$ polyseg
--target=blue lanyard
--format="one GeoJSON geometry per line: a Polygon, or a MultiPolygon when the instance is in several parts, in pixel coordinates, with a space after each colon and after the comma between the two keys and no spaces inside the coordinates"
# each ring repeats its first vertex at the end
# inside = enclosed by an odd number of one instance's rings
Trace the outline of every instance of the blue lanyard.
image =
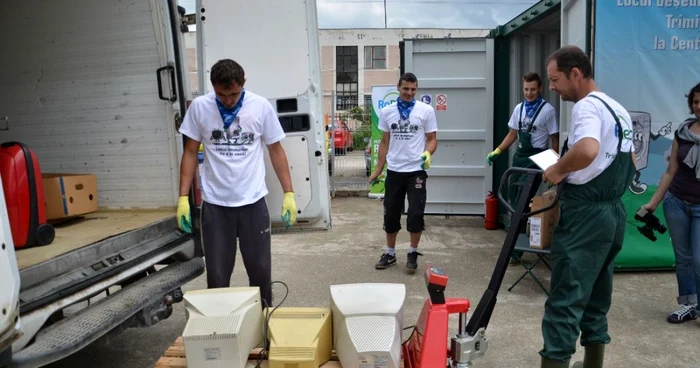
{"type": "Polygon", "coordinates": [[[227,130],[231,124],[235,121],[240,110],[242,106],[245,95],[245,90],[243,90],[239,99],[235,106],[231,108],[227,108],[220,102],[218,98],[215,98],[217,106],[221,115],[224,125],[224,130],[227,130]]]}

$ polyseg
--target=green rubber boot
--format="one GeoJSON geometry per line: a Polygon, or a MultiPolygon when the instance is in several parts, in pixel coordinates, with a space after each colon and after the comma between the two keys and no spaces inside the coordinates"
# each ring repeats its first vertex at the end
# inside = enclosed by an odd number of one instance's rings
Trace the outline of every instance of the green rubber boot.
{"type": "Polygon", "coordinates": [[[564,361],[554,360],[542,357],[541,362],[541,368],[569,368],[569,361],[564,361]]]}
{"type": "Polygon", "coordinates": [[[605,344],[595,344],[593,345],[585,346],[584,358],[583,362],[576,362],[572,368],[603,368],[605,344]]]}

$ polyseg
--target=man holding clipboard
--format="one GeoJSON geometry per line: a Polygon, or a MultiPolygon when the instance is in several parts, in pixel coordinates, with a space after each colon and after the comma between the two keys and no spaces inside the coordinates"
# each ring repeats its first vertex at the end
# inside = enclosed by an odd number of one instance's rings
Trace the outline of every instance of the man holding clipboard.
{"type": "Polygon", "coordinates": [[[564,144],[561,159],[545,169],[543,180],[552,184],[564,186],[560,199],[560,219],[554,231],[551,247],[552,269],[550,295],[546,303],[542,326],[544,346],[541,352],[541,367],[568,367],[571,356],[575,353],[577,340],[581,332],[581,345],[585,347],[584,367],[603,367],[604,346],[609,343],[607,315],[611,302],[614,260],[623,245],[627,214],[621,199],[635,175],[634,148],[630,133],[633,129],[629,113],[617,102],[599,90],[592,76],[592,68],[589,57],[576,46],[565,46],[551,55],[546,62],[550,86],[565,101],[574,101],[569,135],[564,144]]]}

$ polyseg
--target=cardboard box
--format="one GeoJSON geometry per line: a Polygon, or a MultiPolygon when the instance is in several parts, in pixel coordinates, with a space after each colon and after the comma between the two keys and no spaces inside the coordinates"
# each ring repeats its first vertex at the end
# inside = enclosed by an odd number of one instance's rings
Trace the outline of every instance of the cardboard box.
{"type": "MultiPolygon", "coordinates": [[[[543,249],[548,248],[551,244],[554,230],[559,218],[559,202],[555,207],[545,212],[534,215],[529,218],[529,246],[532,248],[543,249]]],[[[554,201],[556,197],[556,190],[550,190],[539,196],[535,196],[531,202],[530,210],[533,211],[550,206],[554,201]]]]}
{"type": "Polygon", "coordinates": [[[97,211],[98,207],[97,184],[97,180],[95,175],[87,174],[74,174],[53,173],[49,174],[42,174],[46,209],[47,220],[53,220],[64,219],[82,215],[97,211]]]}

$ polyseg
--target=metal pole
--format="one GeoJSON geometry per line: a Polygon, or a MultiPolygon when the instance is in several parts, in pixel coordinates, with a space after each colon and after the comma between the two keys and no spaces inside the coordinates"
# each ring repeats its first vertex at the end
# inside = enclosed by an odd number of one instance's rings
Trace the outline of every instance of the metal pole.
{"type": "Polygon", "coordinates": [[[458,333],[459,337],[463,337],[467,335],[466,330],[466,326],[468,321],[467,317],[467,313],[461,313],[459,314],[459,318],[458,333]]]}
{"type": "Polygon", "coordinates": [[[387,2],[388,1],[384,0],[384,14],[385,26],[385,30],[387,27],[387,2]]]}
{"type": "Polygon", "coordinates": [[[337,90],[333,89],[331,97],[331,114],[329,122],[329,130],[330,134],[329,141],[330,139],[331,171],[331,194],[334,199],[336,196],[336,174],[337,170],[336,165],[335,145],[334,140],[335,134],[335,130],[334,126],[336,110],[336,91],[337,90]]]}

